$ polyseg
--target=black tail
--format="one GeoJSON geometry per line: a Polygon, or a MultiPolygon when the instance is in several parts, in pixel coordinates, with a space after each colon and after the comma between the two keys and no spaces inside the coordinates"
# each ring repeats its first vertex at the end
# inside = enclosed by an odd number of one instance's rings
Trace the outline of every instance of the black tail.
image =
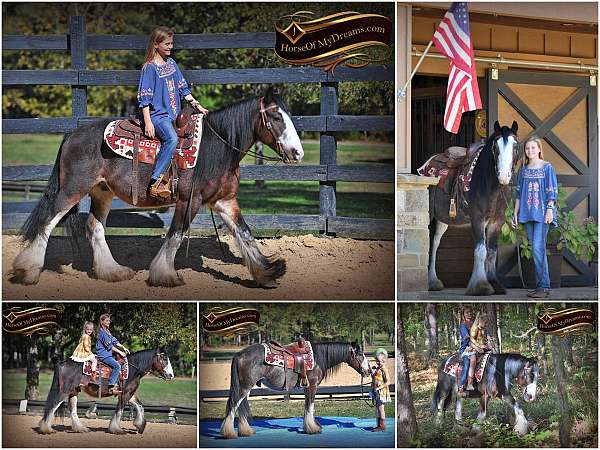
{"type": "Polygon", "coordinates": [[[55,364],[53,379],[49,394],[48,394],[44,411],[43,421],[47,421],[50,419],[49,415],[53,413],[57,402],[61,399],[60,386],[60,368],[61,364],[59,363],[55,364]]]}
{"type": "MultiPolygon", "coordinates": [[[[233,358],[231,366],[231,380],[229,396],[227,404],[225,417],[227,417],[239,402],[241,396],[239,374],[239,360],[237,354],[233,358]]],[[[247,398],[244,398],[238,407],[237,412],[240,418],[246,418],[248,421],[252,419],[249,404],[247,398]]]]}
{"type": "MultiPolygon", "coordinates": [[[[42,197],[22,227],[20,233],[24,241],[31,242],[38,236],[57,213],[55,206],[60,187],[59,173],[60,169],[60,160],[63,146],[70,134],[66,133],[60,145],[53,169],[47,185],[42,197]]],[[[78,211],[78,204],[67,213],[66,218],[70,217],[73,213],[78,211]]]]}

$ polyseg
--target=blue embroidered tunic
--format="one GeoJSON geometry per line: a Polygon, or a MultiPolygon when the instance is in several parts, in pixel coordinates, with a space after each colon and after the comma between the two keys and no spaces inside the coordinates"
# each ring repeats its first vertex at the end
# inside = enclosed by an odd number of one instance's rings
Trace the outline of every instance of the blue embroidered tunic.
{"type": "Polygon", "coordinates": [[[103,328],[99,329],[96,345],[96,354],[99,359],[104,359],[112,356],[112,347],[119,344],[118,340],[103,328]]]}
{"type": "Polygon", "coordinates": [[[176,63],[172,58],[168,58],[165,64],[160,66],[153,62],[147,64],[143,69],[138,89],[138,99],[140,111],[144,107],[150,105],[150,115],[153,121],[166,118],[167,117],[174,121],[181,109],[180,96],[184,97],[191,93],[187,83],[176,63]]]}
{"type": "Polygon", "coordinates": [[[460,338],[461,346],[460,344],[459,354],[462,354],[470,342],[470,328],[466,323],[462,322],[461,321],[460,328],[460,338]]]}
{"type": "MultiPolygon", "coordinates": [[[[519,224],[531,221],[538,222],[544,222],[548,202],[552,200],[556,203],[558,195],[558,185],[556,176],[553,166],[548,162],[546,162],[542,168],[534,169],[523,167],[519,174],[516,192],[516,196],[520,201],[518,219],[519,224]]],[[[557,216],[555,207],[553,210],[553,223],[556,225],[557,216]]]]}

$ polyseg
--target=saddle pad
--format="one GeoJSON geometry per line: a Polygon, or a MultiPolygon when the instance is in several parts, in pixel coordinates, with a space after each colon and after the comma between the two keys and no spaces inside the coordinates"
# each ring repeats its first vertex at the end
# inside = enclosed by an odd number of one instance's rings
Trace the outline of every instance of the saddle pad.
{"type": "MultiPolygon", "coordinates": [[[[265,349],[265,355],[264,362],[269,365],[273,365],[290,369],[294,369],[294,359],[293,355],[273,352],[271,348],[268,344],[264,343],[262,344],[265,349]]],[[[310,350],[306,353],[302,354],[307,372],[311,370],[315,367],[314,356],[312,346],[309,341],[305,341],[305,346],[306,344],[310,350]]]]}
{"type": "MultiPolygon", "coordinates": [[[[195,168],[202,135],[203,114],[192,114],[191,118],[194,122],[194,130],[192,138],[192,145],[188,148],[177,148],[178,155],[185,161],[185,169],[195,168]]],[[[128,159],[133,159],[134,139],[114,135],[117,121],[112,121],[106,127],[104,131],[104,140],[109,148],[117,154],[128,159]]],[[[142,136],[138,149],[139,153],[146,153],[153,163],[156,156],[160,151],[161,144],[159,140],[153,139],[147,139],[142,136]]],[[[180,139],[178,146],[182,143],[180,139]]]]}
{"type": "Polygon", "coordinates": [[[475,152],[473,157],[467,164],[460,166],[450,167],[449,164],[450,159],[446,154],[442,153],[436,154],[431,157],[417,170],[418,174],[422,176],[440,177],[437,186],[443,189],[449,194],[455,177],[457,173],[464,192],[470,191],[470,184],[475,166],[477,162],[483,146],[482,144],[475,152]]]}
{"type": "MultiPolygon", "coordinates": [[[[459,367],[462,371],[463,364],[462,359],[458,353],[456,353],[448,357],[444,365],[443,372],[453,377],[457,377],[459,372],[459,367]]],[[[479,382],[482,380],[485,369],[490,353],[488,352],[482,355],[482,357],[478,357],[476,363],[476,367],[474,375],[475,380],[479,382]]]]}
{"type": "MultiPolygon", "coordinates": [[[[109,378],[112,371],[111,367],[99,362],[98,365],[97,370],[100,375],[100,378],[105,379],[109,378]]],[[[127,359],[126,358],[121,367],[121,371],[118,379],[127,380],[129,373],[129,368],[127,359]]],[[[82,372],[84,375],[91,376],[92,374],[92,361],[85,361],[82,368],[82,372]]]]}

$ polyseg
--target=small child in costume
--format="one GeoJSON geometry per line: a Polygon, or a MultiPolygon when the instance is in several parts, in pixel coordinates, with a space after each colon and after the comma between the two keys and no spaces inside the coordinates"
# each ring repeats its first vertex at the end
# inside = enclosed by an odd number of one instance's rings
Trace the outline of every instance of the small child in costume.
{"type": "Polygon", "coordinates": [[[82,335],[76,348],[70,358],[77,362],[82,362],[91,361],[92,365],[92,371],[91,382],[96,384],[97,378],[96,379],[97,359],[94,353],[92,353],[91,346],[91,341],[94,330],[94,324],[88,320],[83,326],[82,335]]]}
{"type": "Polygon", "coordinates": [[[371,430],[375,432],[385,431],[385,403],[389,403],[391,400],[388,384],[390,379],[388,370],[385,365],[388,354],[384,348],[377,348],[374,353],[376,361],[376,365],[373,369],[371,377],[372,377],[372,384],[373,388],[372,393],[377,411],[377,426],[371,430]]]}

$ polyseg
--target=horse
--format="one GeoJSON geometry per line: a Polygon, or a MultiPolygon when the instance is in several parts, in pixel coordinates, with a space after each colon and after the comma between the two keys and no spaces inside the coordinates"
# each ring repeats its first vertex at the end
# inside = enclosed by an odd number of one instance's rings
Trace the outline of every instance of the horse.
{"type": "MultiPolygon", "coordinates": [[[[197,166],[180,172],[174,215],[163,245],[150,264],[148,284],[152,286],[175,287],[186,283],[174,268],[175,255],[191,222],[201,206],[206,205],[219,215],[235,238],[243,260],[258,287],[276,287],[278,281],[286,272],[286,261],[276,255],[266,256],[261,253],[250,230],[241,213],[237,198],[240,176],[240,162],[255,142],[260,141],[274,149],[284,163],[299,163],[304,155],[302,144],[291,119],[291,114],[285,102],[269,88],[263,96],[243,100],[213,112],[205,117],[197,166]]],[[[105,228],[113,197],[117,196],[126,203],[133,204],[132,184],[137,182],[137,192],[144,192],[150,183],[152,164],[139,164],[137,179],[133,175],[131,161],[111,151],[104,141],[104,130],[111,120],[101,120],[78,128],[73,132],[64,136],[47,186],[42,197],[22,228],[21,235],[26,245],[13,262],[11,282],[28,285],[38,283],[50,233],[63,218],[67,228],[76,236],[85,232],[93,251],[93,273],[97,279],[113,282],[131,279],[136,273],[130,268],[119,264],[115,261],[105,240],[105,228]],[[77,220],[78,203],[87,193],[91,198],[91,209],[85,224],[77,220]]],[[[161,208],[174,202],[164,202],[148,196],[140,199],[136,206],[148,208],[161,208]]]]}
{"type": "MultiPolygon", "coordinates": [[[[261,383],[274,390],[281,391],[287,390],[300,383],[300,375],[292,370],[265,364],[265,347],[261,344],[253,344],[234,355],[231,366],[231,378],[229,395],[226,408],[225,418],[221,426],[220,432],[223,437],[230,439],[239,437],[234,428],[234,419],[237,412],[239,419],[239,436],[249,436],[255,433],[249,424],[250,410],[248,400],[252,387],[261,383]]],[[[342,363],[346,363],[364,377],[370,376],[370,370],[367,358],[356,343],[324,342],[312,344],[315,365],[313,369],[307,371],[308,385],[304,390],[305,396],[303,429],[305,433],[312,434],[321,433],[322,427],[314,417],[314,409],[315,397],[318,385],[325,379],[337,371],[342,363]]]]}
{"type": "Polygon", "coordinates": [[[517,159],[518,147],[518,124],[513,122],[511,128],[502,126],[496,121],[494,125],[494,132],[485,142],[474,165],[469,189],[463,197],[466,202],[458,201],[456,207],[456,217],[450,217],[450,195],[438,186],[430,188],[430,220],[432,232],[430,239],[430,252],[428,274],[428,286],[430,291],[442,290],[444,286],[437,276],[436,269],[436,255],[442,236],[450,226],[470,226],[475,246],[473,270],[466,291],[466,295],[482,295],[505,294],[506,290],[499,281],[496,273],[497,243],[501,227],[504,221],[504,212],[511,195],[510,184],[517,159]]]}
{"type": "MultiPolygon", "coordinates": [[[[91,431],[81,423],[77,414],[77,403],[78,395],[82,390],[92,397],[99,398],[98,392],[99,386],[89,382],[90,377],[82,373],[83,363],[69,359],[56,365],[54,372],[51,388],[46,401],[43,418],[39,422],[38,430],[39,434],[48,434],[56,432],[51,426],[56,412],[63,402],[68,401],[73,432],[83,433],[91,431]]],[[[143,406],[135,396],[137,390],[143,377],[151,371],[155,376],[171,381],[175,376],[168,356],[164,349],[158,348],[139,351],[128,355],[129,373],[128,379],[123,381],[123,391],[119,394],[117,405],[110,422],[108,432],[115,434],[122,434],[126,432],[120,427],[120,422],[125,405],[129,403],[135,407],[137,415],[133,423],[140,435],[144,432],[146,425],[143,406]]],[[[102,389],[100,397],[112,396],[106,390],[102,389]]]]}
{"type": "MultiPolygon", "coordinates": [[[[515,383],[521,391],[524,402],[532,402],[536,399],[537,384],[539,373],[539,367],[536,359],[512,353],[504,353],[496,354],[490,353],[482,377],[481,382],[477,383],[474,391],[465,391],[470,398],[480,398],[480,409],[477,418],[478,422],[486,418],[487,410],[487,403],[490,398],[501,397],[504,402],[511,406],[515,417],[514,429],[520,437],[528,432],[528,423],[524,413],[519,404],[511,393],[511,388],[515,383]]],[[[456,398],[455,413],[455,419],[458,421],[462,420],[462,407],[463,397],[458,394],[458,382],[455,376],[451,376],[443,371],[445,363],[449,358],[445,358],[438,368],[438,380],[432,403],[432,408],[435,422],[439,422],[443,414],[452,401],[456,398]]]]}

